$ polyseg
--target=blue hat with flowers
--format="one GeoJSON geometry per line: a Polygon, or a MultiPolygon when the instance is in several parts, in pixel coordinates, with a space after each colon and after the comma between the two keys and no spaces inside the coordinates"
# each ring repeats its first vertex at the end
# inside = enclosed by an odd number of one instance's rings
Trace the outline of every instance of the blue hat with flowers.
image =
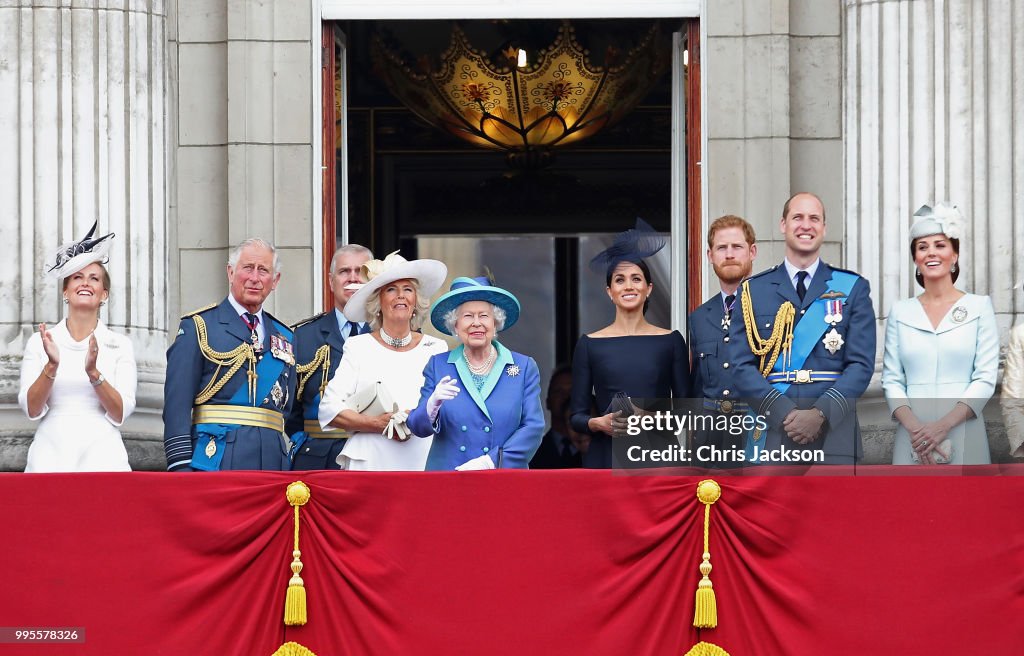
{"type": "Polygon", "coordinates": [[[517,298],[507,290],[494,286],[487,277],[459,277],[454,279],[448,292],[443,295],[436,301],[431,309],[431,322],[436,329],[445,334],[451,335],[444,322],[445,315],[452,310],[458,308],[461,304],[472,301],[482,301],[494,304],[505,312],[506,318],[503,330],[510,328],[518,320],[520,313],[520,304],[517,298]]]}

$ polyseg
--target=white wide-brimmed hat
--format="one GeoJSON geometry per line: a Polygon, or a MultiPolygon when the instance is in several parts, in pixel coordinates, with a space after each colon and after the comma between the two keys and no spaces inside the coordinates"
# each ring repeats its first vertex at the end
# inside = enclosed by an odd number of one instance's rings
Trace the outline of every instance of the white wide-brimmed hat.
{"type": "Polygon", "coordinates": [[[110,233],[102,237],[92,238],[98,227],[98,220],[82,240],[70,242],[62,245],[55,255],[54,264],[45,270],[45,275],[50,278],[59,280],[67,277],[83,269],[93,263],[106,263],[114,234],[110,233]]]}
{"type": "Polygon", "coordinates": [[[358,286],[357,290],[345,305],[344,315],[351,321],[360,322],[370,321],[365,311],[367,302],[376,291],[391,282],[406,279],[415,279],[419,285],[419,294],[429,298],[439,290],[447,276],[447,266],[440,261],[431,259],[407,260],[396,251],[381,260],[371,260],[362,265],[362,274],[368,281],[358,286]]]}

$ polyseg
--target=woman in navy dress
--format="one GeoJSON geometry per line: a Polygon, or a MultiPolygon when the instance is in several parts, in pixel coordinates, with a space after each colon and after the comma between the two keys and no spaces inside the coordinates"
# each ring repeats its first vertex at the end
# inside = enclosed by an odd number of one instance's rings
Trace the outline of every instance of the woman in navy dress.
{"type": "Polygon", "coordinates": [[[638,218],[637,228],[619,234],[614,244],[591,260],[591,269],[605,272],[608,296],[615,307],[615,319],[611,324],[595,332],[580,337],[573,358],[573,384],[571,402],[571,424],[576,431],[589,431],[593,437],[582,466],[589,468],[612,468],[612,439],[625,435],[627,424],[622,410],[612,408],[612,401],[618,396],[628,397],[635,404],[641,399],[686,398],[689,394],[689,356],[685,339],[678,331],[665,329],[648,322],[645,317],[649,297],[653,291],[650,270],[644,261],[663,247],[666,241],[638,218]],[[597,416],[591,413],[592,405],[599,409],[597,416]]]}

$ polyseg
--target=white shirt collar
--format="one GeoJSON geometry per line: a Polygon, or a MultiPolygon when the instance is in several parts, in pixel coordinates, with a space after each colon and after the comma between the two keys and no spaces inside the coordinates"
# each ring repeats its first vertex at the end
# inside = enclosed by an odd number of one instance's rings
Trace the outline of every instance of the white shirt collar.
{"type": "Polygon", "coordinates": [[[363,328],[363,323],[352,321],[341,311],[335,307],[334,312],[338,323],[339,331],[344,339],[349,336],[349,331],[345,331],[346,325],[351,324],[357,325],[361,331],[363,328]]]}
{"type": "MultiPolygon", "coordinates": [[[[257,333],[262,344],[266,341],[266,321],[262,306],[255,314],[258,318],[257,333]]],[[[245,308],[229,293],[228,298],[229,302],[232,306],[240,318],[249,311],[245,308]]]]}
{"type": "Polygon", "coordinates": [[[812,280],[821,261],[819,256],[810,266],[804,269],[801,269],[797,267],[788,260],[788,258],[784,258],[784,265],[791,282],[795,288],[797,284],[797,273],[802,270],[807,272],[808,276],[806,284],[809,288],[811,280],[812,280]]]}

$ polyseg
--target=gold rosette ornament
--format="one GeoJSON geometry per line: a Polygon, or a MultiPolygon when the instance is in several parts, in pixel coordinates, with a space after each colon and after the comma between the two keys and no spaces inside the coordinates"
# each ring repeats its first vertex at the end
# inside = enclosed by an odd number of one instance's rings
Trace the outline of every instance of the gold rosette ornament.
{"type": "Polygon", "coordinates": [[[300,575],[303,565],[300,559],[301,555],[299,548],[300,508],[308,502],[311,495],[309,487],[303,481],[296,481],[289,485],[286,492],[286,498],[294,510],[294,527],[293,560],[290,566],[293,574],[289,581],[286,596],[284,616],[284,624],[288,626],[305,625],[307,621],[306,594],[303,580],[300,575]]]}

